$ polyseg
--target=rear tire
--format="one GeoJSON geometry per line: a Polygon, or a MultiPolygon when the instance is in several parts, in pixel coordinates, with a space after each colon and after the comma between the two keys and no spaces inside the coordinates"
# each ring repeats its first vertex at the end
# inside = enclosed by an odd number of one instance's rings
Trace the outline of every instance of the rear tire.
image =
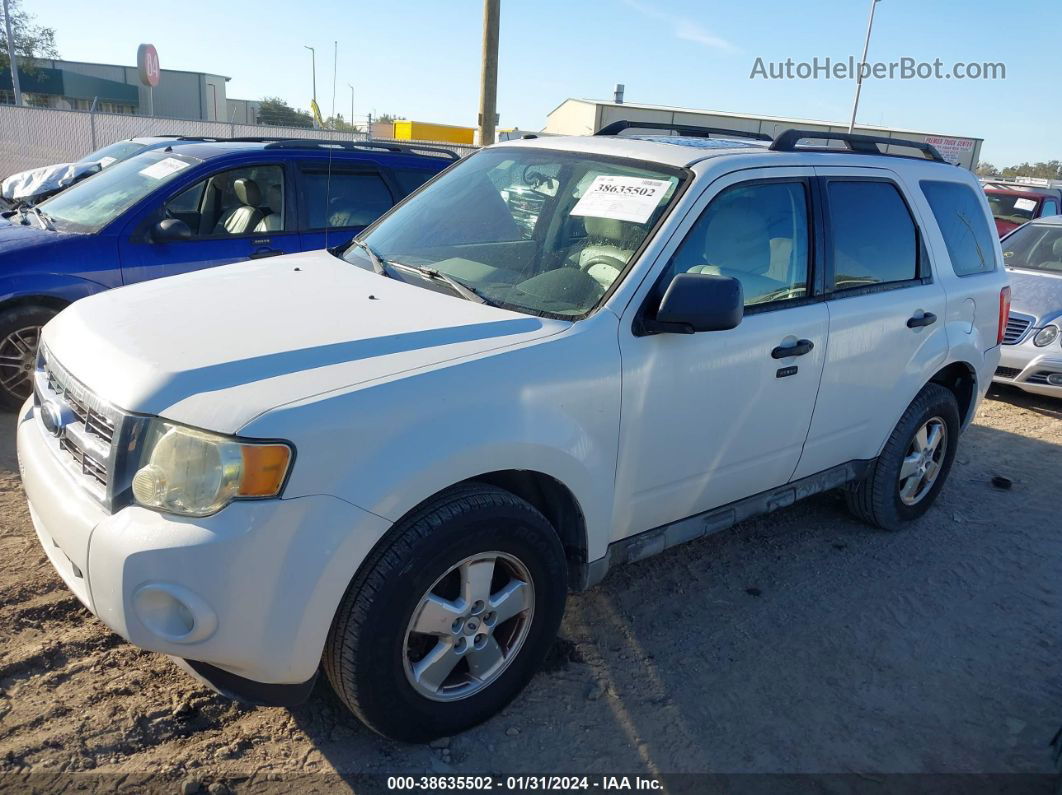
{"type": "Polygon", "coordinates": [[[399,740],[421,742],[463,731],[491,717],[509,703],[532,678],[554,640],[565,607],[567,574],[564,550],[553,527],[533,506],[504,490],[482,483],[449,489],[399,523],[354,577],[332,623],[322,664],[335,693],[358,718],[377,733],[399,740]]]}
{"type": "Polygon", "coordinates": [[[934,502],[949,474],[954,458],[960,430],[959,408],[954,394],[945,387],[931,382],[924,387],[902,416],[878,458],[874,461],[863,479],[848,485],[845,490],[846,501],[851,513],[864,521],[890,531],[899,530],[907,523],[921,517],[934,502]]]}
{"type": "Polygon", "coordinates": [[[17,411],[33,392],[33,376],[41,329],[57,312],[42,306],[26,305],[16,307],[0,313],[0,410],[17,411]]]}

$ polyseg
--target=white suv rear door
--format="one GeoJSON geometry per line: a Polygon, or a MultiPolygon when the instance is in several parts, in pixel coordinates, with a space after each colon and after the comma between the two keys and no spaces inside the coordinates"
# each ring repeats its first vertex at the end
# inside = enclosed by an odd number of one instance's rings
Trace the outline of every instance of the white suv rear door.
{"type": "Polygon", "coordinates": [[[811,168],[766,168],[733,172],[712,182],[677,228],[651,274],[626,309],[619,333],[623,368],[621,434],[617,476],[616,539],[671,522],[787,483],[797,464],[809,425],[826,348],[827,310],[814,294],[813,173],[811,168]],[[675,274],[699,270],[739,278],[745,295],[746,313],[739,326],[729,331],[638,336],[636,318],[665,291],[675,274]],[[799,356],[774,351],[802,343],[799,356]]]}
{"type": "Polygon", "coordinates": [[[825,237],[825,305],[829,314],[829,342],[814,415],[795,478],[807,476],[848,461],[875,458],[903,412],[923,386],[946,361],[948,346],[945,324],[947,295],[939,279],[935,280],[922,234],[924,219],[919,218],[918,204],[905,195],[902,180],[891,170],[874,168],[815,168],[820,181],[825,237]]]}

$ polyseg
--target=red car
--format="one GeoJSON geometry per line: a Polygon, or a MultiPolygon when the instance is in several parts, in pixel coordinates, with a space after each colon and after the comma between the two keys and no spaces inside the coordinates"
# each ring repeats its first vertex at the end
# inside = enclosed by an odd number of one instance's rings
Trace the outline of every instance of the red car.
{"type": "Polygon", "coordinates": [[[1057,191],[1020,188],[986,187],[985,190],[999,236],[1002,237],[1024,223],[1038,218],[1060,214],[1060,199],[1057,191]]]}

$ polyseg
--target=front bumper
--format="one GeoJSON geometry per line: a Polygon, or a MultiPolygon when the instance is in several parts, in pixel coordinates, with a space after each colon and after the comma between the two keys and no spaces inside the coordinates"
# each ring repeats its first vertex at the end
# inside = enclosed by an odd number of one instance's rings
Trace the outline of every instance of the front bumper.
{"type": "Polygon", "coordinates": [[[1001,346],[1001,355],[999,364],[993,377],[994,382],[1013,385],[1029,393],[1052,397],[1062,397],[1062,385],[1051,385],[1047,379],[1052,375],[1062,379],[1062,353],[1057,342],[1043,348],[1034,346],[1030,338],[1021,344],[1001,346]]]}
{"type": "Polygon", "coordinates": [[[307,686],[315,675],[334,612],[355,571],[391,523],[335,497],[319,495],[290,499],[236,502],[206,519],[177,517],[131,506],[110,514],[84,490],[54,455],[30,400],[19,414],[17,436],[19,464],[34,526],[50,562],[82,603],[111,629],[138,647],[205,664],[191,666],[217,687],[242,695],[232,682],[307,686]],[[226,688],[208,674],[212,668],[232,675],[226,688]]]}

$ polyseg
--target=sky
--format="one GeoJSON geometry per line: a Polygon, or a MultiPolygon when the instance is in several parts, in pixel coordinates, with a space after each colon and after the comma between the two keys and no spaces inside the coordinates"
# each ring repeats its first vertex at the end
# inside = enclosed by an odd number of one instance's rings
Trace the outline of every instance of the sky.
{"type": "MultiPolygon", "coordinates": [[[[21,0],[24,8],[55,30],[60,56],[72,60],[133,64],[139,42],[155,43],[162,67],[227,75],[227,96],[254,100],[273,94],[305,109],[311,97],[311,57],[304,45],[316,47],[318,103],[326,116],[333,109],[333,42],[339,40],[334,109],[349,117],[353,83],[355,117],[388,112],[416,120],[475,126],[478,110],[482,12],[481,0],[371,0],[320,0],[302,3],[274,0],[185,0],[180,3],[130,3],[125,0],[21,0]]],[[[609,98],[617,81],[626,84],[626,101],[845,122],[851,113],[854,80],[767,80],[750,78],[758,57],[768,62],[860,58],[867,21],[869,0],[763,0],[741,3],[730,0],[502,0],[498,108],[502,128],[541,129],[548,113],[566,98],[609,98]]],[[[858,117],[861,123],[986,139],[981,158],[998,166],[1062,158],[1058,31],[1062,28],[1062,1],[1028,0],[1012,8],[995,0],[880,0],[868,60],[888,62],[906,57],[928,62],[940,58],[947,72],[955,62],[1003,62],[1006,80],[865,80],[858,117]]]]}

